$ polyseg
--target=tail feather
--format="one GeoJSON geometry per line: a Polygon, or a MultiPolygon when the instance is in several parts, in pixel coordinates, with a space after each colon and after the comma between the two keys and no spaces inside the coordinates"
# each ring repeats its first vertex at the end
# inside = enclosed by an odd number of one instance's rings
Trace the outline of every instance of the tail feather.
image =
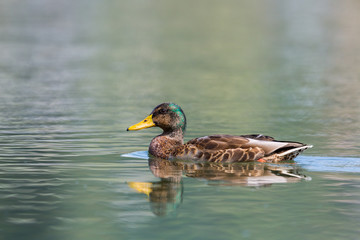
{"type": "Polygon", "coordinates": [[[292,153],[299,152],[299,153],[309,148],[311,148],[314,146],[310,145],[306,145],[304,146],[295,148],[287,150],[287,151],[282,152],[277,155],[280,156],[285,156],[292,153]]]}
{"type": "Polygon", "coordinates": [[[304,146],[288,149],[282,152],[272,154],[266,157],[262,158],[264,160],[268,162],[272,162],[277,163],[275,162],[289,161],[293,160],[296,157],[302,152],[307,149],[314,147],[311,145],[304,145],[304,146]]]}

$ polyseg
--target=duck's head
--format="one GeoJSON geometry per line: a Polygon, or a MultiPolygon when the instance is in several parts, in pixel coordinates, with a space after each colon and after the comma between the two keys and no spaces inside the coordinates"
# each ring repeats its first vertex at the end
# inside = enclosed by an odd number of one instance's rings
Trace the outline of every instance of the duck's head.
{"type": "Polygon", "coordinates": [[[173,103],[163,103],[154,108],[154,109],[149,116],[148,116],[142,121],[128,128],[127,131],[138,130],[153,127],[159,127],[165,131],[163,132],[172,132],[181,129],[184,134],[186,127],[186,118],[184,113],[181,108],[177,105],[173,103]]]}

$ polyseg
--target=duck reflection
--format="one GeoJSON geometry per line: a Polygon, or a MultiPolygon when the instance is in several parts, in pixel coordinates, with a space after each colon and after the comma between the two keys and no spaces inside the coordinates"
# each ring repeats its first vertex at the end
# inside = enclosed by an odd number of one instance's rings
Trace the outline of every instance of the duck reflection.
{"type": "Polygon", "coordinates": [[[183,185],[182,178],[184,175],[188,177],[197,178],[208,180],[210,185],[236,185],[252,187],[268,187],[275,183],[299,182],[303,179],[310,180],[310,178],[300,174],[300,169],[295,165],[272,165],[260,163],[215,163],[205,162],[199,163],[179,161],[172,161],[156,158],[149,158],[149,167],[151,171],[156,177],[160,178],[160,181],[154,182],[131,182],[127,184],[135,190],[148,196],[152,212],[159,216],[167,215],[176,211],[183,199],[183,185]]]}

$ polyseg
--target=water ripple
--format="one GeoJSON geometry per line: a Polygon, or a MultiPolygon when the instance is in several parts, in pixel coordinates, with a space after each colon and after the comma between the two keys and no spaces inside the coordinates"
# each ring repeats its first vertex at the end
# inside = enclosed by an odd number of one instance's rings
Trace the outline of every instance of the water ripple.
{"type": "Polygon", "coordinates": [[[296,162],[302,167],[308,170],[308,171],[331,172],[340,172],[359,173],[360,171],[360,158],[337,157],[331,157],[311,156],[298,156],[300,157],[296,158],[296,162]]]}

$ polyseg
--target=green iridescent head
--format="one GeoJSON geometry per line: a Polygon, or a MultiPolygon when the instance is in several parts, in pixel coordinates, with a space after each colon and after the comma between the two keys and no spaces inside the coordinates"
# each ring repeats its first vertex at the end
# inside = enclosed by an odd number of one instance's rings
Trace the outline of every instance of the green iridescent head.
{"type": "Polygon", "coordinates": [[[154,108],[154,109],[149,116],[139,123],[132,126],[127,129],[130,130],[138,130],[150,127],[156,126],[162,128],[165,132],[169,132],[181,129],[184,133],[186,129],[186,118],[184,113],[181,108],[177,104],[171,103],[163,103],[154,108]]]}

